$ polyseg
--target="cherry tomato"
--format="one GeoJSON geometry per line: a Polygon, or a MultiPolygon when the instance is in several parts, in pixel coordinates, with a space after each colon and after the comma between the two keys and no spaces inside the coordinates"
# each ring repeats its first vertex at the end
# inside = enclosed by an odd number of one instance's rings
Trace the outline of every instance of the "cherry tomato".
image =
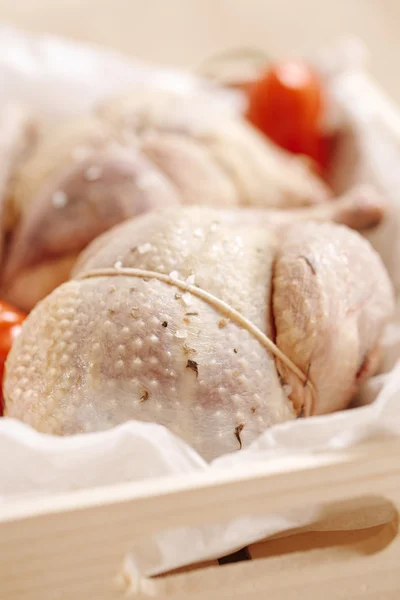
{"type": "MultiPolygon", "coordinates": [[[[7,303],[0,301],[0,381],[2,385],[5,363],[8,354],[15,339],[19,334],[21,330],[23,321],[27,316],[7,303]]],[[[1,384],[0,403],[0,416],[3,412],[3,403],[2,386],[1,384]]]]}
{"type": "Polygon", "coordinates": [[[320,127],[324,103],[322,87],[317,74],[305,63],[301,61],[287,61],[272,65],[263,76],[253,83],[249,88],[248,94],[249,104],[247,116],[250,122],[263,132],[278,145],[292,153],[308,155],[323,168],[326,164],[329,152],[328,140],[321,133],[320,127]]]}

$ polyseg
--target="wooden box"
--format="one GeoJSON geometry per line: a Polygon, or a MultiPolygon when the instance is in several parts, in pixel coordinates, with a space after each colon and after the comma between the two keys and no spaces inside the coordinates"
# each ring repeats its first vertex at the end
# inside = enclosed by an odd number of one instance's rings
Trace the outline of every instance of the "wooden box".
{"type": "MultiPolygon", "coordinates": [[[[400,537],[398,533],[398,512],[400,508],[400,439],[366,443],[350,449],[318,454],[301,460],[295,470],[283,459],[226,471],[195,474],[181,478],[167,478],[68,493],[0,505],[0,600],[119,600],[124,598],[180,600],[244,599],[249,600],[350,600],[363,599],[400,600],[400,537]],[[247,515],[263,515],[285,509],[305,507],[316,504],[324,504],[323,517],[306,530],[298,530],[238,550],[235,554],[151,578],[136,578],[125,559],[133,545],[147,536],[166,529],[216,522],[247,515]]],[[[95,21],[102,32],[89,36],[93,40],[123,46],[121,31],[125,31],[125,46],[139,37],[131,33],[135,20],[120,16],[116,39],[109,40],[109,17],[95,21]]],[[[43,29],[49,9],[72,3],[43,1],[36,4],[28,24],[28,12],[18,16],[18,24],[43,29]]],[[[257,45],[277,32],[276,40],[293,38],[286,33],[283,37],[273,20],[253,18],[261,23],[257,45]],[[263,30],[270,23],[269,36],[263,30]]],[[[80,36],[75,14],[65,21],[66,9],[58,14],[57,32],[80,36]]],[[[369,9],[367,22],[373,24],[382,11],[380,3],[374,2],[369,9]]],[[[14,3],[0,2],[4,17],[15,19],[14,3]]],[[[209,19],[203,19],[204,41],[208,43],[209,19]]],[[[191,57],[194,64],[206,50],[202,48],[191,57]]],[[[324,11],[320,11],[324,25],[331,21],[324,11]]],[[[86,13],[91,8],[100,6],[86,0],[86,13]]],[[[101,2],[100,15],[111,8],[101,2]]],[[[143,40],[153,49],[153,37],[143,40]]],[[[173,38],[159,21],[169,41],[173,38]]],[[[142,29],[141,21],[135,21],[138,32],[142,29]]],[[[361,9],[359,5],[356,16],[358,24],[361,9]]],[[[149,8],[150,19],[153,25],[153,10],[149,8]]],[[[86,35],[88,24],[81,20],[86,35]]],[[[233,5],[226,3],[229,15],[233,5]]],[[[387,38],[387,31],[376,44],[387,38]]],[[[340,28],[343,21],[338,11],[340,28]]],[[[243,29],[237,18],[237,28],[243,29]]]]}

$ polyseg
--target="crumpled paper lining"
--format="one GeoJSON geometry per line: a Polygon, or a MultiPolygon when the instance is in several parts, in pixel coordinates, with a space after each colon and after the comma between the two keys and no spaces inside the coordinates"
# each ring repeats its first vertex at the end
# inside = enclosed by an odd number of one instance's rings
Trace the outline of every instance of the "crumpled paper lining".
{"type": "MultiPolygon", "coordinates": [[[[352,446],[371,439],[400,435],[400,309],[385,333],[385,371],[365,384],[358,400],[359,408],[327,416],[285,423],[268,430],[246,449],[217,459],[209,465],[193,450],[163,427],[151,423],[129,422],[109,431],[61,438],[39,434],[20,422],[5,418],[0,420],[0,503],[26,497],[165,475],[184,475],[195,470],[230,468],[238,463],[271,460],[279,456],[294,456],[298,465],[302,455],[352,446]]],[[[116,54],[51,37],[33,38],[9,28],[1,28],[0,33],[0,102],[27,101],[49,122],[87,110],[113,92],[137,85],[154,85],[191,95],[203,90],[211,97],[214,93],[203,83],[188,75],[171,70],[161,70],[132,62],[116,54]]],[[[400,115],[369,81],[364,72],[364,55],[360,46],[353,42],[319,55],[319,64],[338,109],[339,121],[349,132],[347,142],[339,152],[339,167],[334,175],[339,189],[341,168],[350,148],[356,149],[356,159],[349,167],[346,176],[348,182],[363,178],[378,186],[392,202],[393,219],[372,236],[372,241],[382,254],[395,282],[400,286],[399,267],[393,257],[400,257],[398,227],[400,210],[399,189],[400,115]]],[[[355,512],[354,503],[345,505],[345,513],[335,517],[323,507],[311,506],[280,514],[242,518],[226,523],[161,532],[144,540],[132,540],[132,551],[124,561],[132,579],[154,575],[188,564],[222,556],[257,540],[306,527],[313,529],[343,529],[371,526],[392,521],[394,508],[370,497],[364,500],[362,512],[355,512]]],[[[240,111],[237,99],[228,94],[216,94],[225,110],[240,111]]]]}
{"type": "Polygon", "coordinates": [[[242,109],[244,99],[236,92],[219,89],[213,84],[194,76],[190,73],[173,69],[159,68],[137,61],[130,60],[118,53],[60,38],[49,35],[35,36],[26,35],[10,27],[0,26],[0,105],[14,102],[33,109],[36,115],[43,118],[43,123],[49,126],[63,118],[75,117],[90,110],[97,104],[113,95],[117,95],[136,88],[155,88],[167,92],[171,91],[179,97],[188,98],[200,105],[207,102],[207,113],[212,103],[216,119],[222,110],[225,115],[242,109]]]}

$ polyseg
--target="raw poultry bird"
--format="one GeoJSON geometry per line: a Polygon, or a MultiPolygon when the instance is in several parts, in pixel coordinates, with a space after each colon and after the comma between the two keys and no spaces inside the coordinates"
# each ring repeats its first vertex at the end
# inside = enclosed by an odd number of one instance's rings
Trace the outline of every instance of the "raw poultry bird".
{"type": "Polygon", "coordinates": [[[323,203],[331,199],[329,190],[304,161],[284,152],[263,137],[241,118],[214,112],[213,105],[161,91],[147,90],[111,100],[97,107],[91,114],[60,125],[43,134],[33,150],[16,171],[7,192],[7,213],[13,217],[8,217],[7,244],[0,285],[3,297],[26,311],[68,277],[78,254],[98,235],[124,220],[154,209],[181,204],[202,204],[225,207],[245,206],[289,208],[323,203]]]}
{"type": "Polygon", "coordinates": [[[385,204],[366,190],[360,189],[334,202],[291,211],[181,207],[150,213],[122,224],[96,239],[79,258],[71,280],[59,287],[32,311],[8,358],[4,390],[7,415],[24,421],[40,431],[60,435],[108,429],[130,419],[157,422],[184,439],[207,459],[245,447],[269,426],[302,416],[323,414],[346,408],[362,382],[377,370],[382,330],[394,307],[392,286],[378,255],[361,235],[345,226],[369,227],[381,219],[385,204]]]}

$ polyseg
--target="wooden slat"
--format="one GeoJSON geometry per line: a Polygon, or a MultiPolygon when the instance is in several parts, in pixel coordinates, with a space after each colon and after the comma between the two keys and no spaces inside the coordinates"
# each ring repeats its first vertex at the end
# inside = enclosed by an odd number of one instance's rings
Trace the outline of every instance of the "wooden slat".
{"type": "MultiPolygon", "coordinates": [[[[304,457],[294,470],[286,459],[229,470],[194,474],[184,478],[173,478],[65,494],[36,501],[32,500],[0,507],[0,598],[6,600],[53,600],[58,596],[64,600],[77,599],[115,600],[122,596],[124,589],[118,590],[115,577],[120,570],[124,556],[139,539],[166,528],[190,526],[205,522],[215,522],[250,514],[260,514],[313,504],[359,497],[378,490],[396,505],[400,507],[400,441],[394,440],[361,446],[350,450],[304,457]]],[[[221,599],[221,576],[229,598],[240,598],[248,585],[248,598],[264,598],[267,589],[269,598],[288,598],[288,586],[305,585],[303,569],[296,571],[296,561],[290,568],[282,557],[217,567],[155,581],[144,580],[136,584],[149,592],[167,594],[165,587],[181,586],[186,597],[211,598],[218,593],[221,599]],[[283,563],[288,572],[287,577],[279,569],[283,563]],[[264,585],[264,595],[257,595],[264,585]]],[[[397,537],[390,546],[377,555],[338,562],[348,589],[355,593],[357,573],[359,585],[364,573],[372,586],[372,574],[383,579],[382,585],[398,592],[400,598],[400,577],[394,574],[399,562],[399,541],[397,537]]],[[[324,576],[333,585],[337,578],[324,563],[319,569],[321,574],[310,579],[320,592],[324,576]]],[[[330,596],[336,600],[341,596],[330,596]]]]}

